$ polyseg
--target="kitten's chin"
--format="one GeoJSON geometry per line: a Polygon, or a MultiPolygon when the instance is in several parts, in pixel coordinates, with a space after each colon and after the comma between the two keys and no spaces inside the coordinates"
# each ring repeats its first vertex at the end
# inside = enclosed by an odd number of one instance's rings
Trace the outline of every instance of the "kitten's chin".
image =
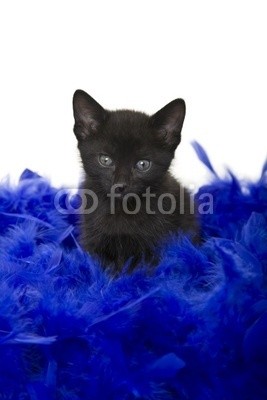
{"type": "Polygon", "coordinates": [[[140,196],[132,193],[134,192],[124,192],[122,193],[116,193],[115,197],[114,198],[121,202],[122,201],[125,199],[127,199],[127,203],[129,201],[131,201],[132,195],[137,196],[139,197],[140,196]]]}
{"type": "Polygon", "coordinates": [[[124,196],[125,197],[127,193],[118,193],[117,192],[116,197],[118,200],[123,200],[124,196]]]}

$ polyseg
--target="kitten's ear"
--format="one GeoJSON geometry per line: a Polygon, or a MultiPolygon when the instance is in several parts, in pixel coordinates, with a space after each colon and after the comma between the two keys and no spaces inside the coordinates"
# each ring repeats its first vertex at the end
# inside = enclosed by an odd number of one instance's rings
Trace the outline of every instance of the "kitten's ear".
{"type": "Polygon", "coordinates": [[[90,96],[85,92],[81,90],[76,90],[73,97],[73,108],[75,123],[74,128],[74,132],[78,140],[82,140],[87,138],[90,134],[96,132],[101,125],[104,121],[106,117],[106,112],[102,106],[98,103],[90,96]]]}
{"type": "Polygon", "coordinates": [[[177,147],[181,140],[181,132],[185,116],[186,111],[186,107],[185,103],[183,99],[175,99],[150,117],[152,126],[164,139],[167,145],[169,145],[173,151],[177,147]]]}

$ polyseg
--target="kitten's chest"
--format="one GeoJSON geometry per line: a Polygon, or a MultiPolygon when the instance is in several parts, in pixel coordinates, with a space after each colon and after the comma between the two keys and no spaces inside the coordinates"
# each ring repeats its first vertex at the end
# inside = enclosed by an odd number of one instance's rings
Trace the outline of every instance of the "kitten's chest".
{"type": "Polygon", "coordinates": [[[121,204],[117,205],[114,209],[105,204],[100,205],[94,213],[86,217],[86,225],[94,231],[99,230],[102,234],[127,235],[140,235],[153,229],[158,225],[162,225],[162,222],[158,222],[157,216],[153,214],[148,214],[144,208],[140,206],[140,209],[122,209],[121,204]]]}
{"type": "Polygon", "coordinates": [[[122,202],[119,202],[112,206],[107,201],[99,204],[98,208],[92,213],[85,216],[85,221],[86,229],[92,233],[98,232],[99,234],[114,235],[121,235],[142,236],[145,234],[154,236],[156,232],[161,232],[164,227],[166,220],[157,212],[150,209],[148,210],[145,204],[140,204],[140,206],[130,205],[123,207],[122,202]]]}

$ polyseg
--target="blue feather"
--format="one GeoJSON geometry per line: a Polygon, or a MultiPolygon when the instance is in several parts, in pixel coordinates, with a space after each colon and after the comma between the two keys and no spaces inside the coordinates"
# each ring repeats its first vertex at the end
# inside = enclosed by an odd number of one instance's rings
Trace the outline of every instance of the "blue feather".
{"type": "Polygon", "coordinates": [[[192,141],[191,143],[199,159],[213,174],[213,175],[217,177],[217,174],[214,169],[203,147],[196,141],[192,141]]]}
{"type": "Polygon", "coordinates": [[[196,198],[207,192],[213,197],[213,213],[200,215],[201,229],[205,242],[197,247],[186,237],[173,235],[159,245],[160,265],[148,274],[145,264],[130,275],[124,272],[115,279],[102,270],[96,260],[82,250],[77,239],[79,230],[77,215],[60,214],[55,210],[54,199],[57,192],[44,178],[28,170],[24,171],[16,188],[4,183],[0,187],[0,399],[51,400],[82,400],[87,399],[104,400],[185,400],[230,399],[265,400],[267,396],[267,340],[267,279],[267,162],[263,168],[263,173],[257,182],[241,181],[230,170],[226,179],[217,176],[203,148],[195,141],[193,147],[201,160],[213,174],[213,181],[199,189],[196,198]]]}

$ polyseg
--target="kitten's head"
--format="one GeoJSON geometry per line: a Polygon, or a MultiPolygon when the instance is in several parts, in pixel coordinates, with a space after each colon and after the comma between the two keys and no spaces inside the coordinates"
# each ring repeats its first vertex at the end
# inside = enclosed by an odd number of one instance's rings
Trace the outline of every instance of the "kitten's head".
{"type": "Polygon", "coordinates": [[[127,110],[107,111],[90,96],[82,90],[78,90],[74,93],[73,102],[74,115],[75,121],[74,132],[78,140],[78,146],[86,175],[94,182],[94,190],[103,193],[109,193],[113,184],[119,184],[118,190],[121,194],[134,193],[140,195],[145,192],[147,187],[155,188],[159,185],[167,171],[174,156],[174,152],[181,139],[181,131],[185,115],[185,102],[181,99],[173,100],[152,116],[139,112],[127,110]]]}

